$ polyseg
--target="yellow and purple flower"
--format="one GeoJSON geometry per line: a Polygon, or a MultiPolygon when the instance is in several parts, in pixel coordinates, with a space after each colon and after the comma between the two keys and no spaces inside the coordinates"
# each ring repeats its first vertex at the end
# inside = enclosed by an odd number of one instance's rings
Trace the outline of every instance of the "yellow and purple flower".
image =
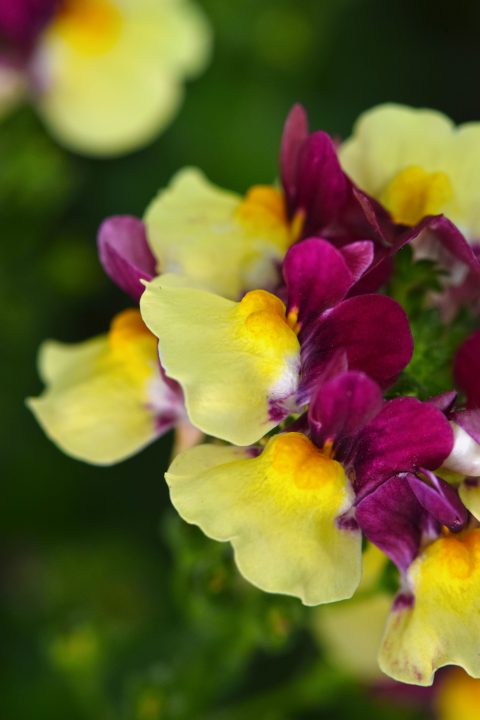
{"type": "Polygon", "coordinates": [[[239,445],[247,445],[258,440],[293,412],[299,412],[307,403],[315,387],[333,373],[346,368],[363,370],[385,387],[393,382],[409,361],[412,353],[412,340],[406,315],[399,305],[388,297],[377,295],[346,297],[372,260],[372,246],[370,242],[355,243],[338,250],[326,241],[312,237],[295,245],[287,253],[283,264],[285,304],[278,296],[263,290],[248,291],[238,303],[191,285],[188,278],[177,275],[160,276],[149,284],[141,298],[141,311],[146,324],[158,338],[160,358],[167,375],[179,383],[184,393],[187,411],[191,422],[206,433],[239,445]]]}
{"type": "Polygon", "coordinates": [[[64,144],[75,151],[95,155],[113,155],[129,151],[148,143],[172,120],[182,101],[184,80],[197,74],[203,69],[209,56],[210,30],[201,10],[189,0],[0,0],[0,95],[4,109],[23,94],[31,99],[50,131],[64,144]]]}
{"type": "Polygon", "coordinates": [[[47,388],[40,397],[29,399],[28,405],[47,435],[68,454],[75,458],[99,465],[108,465],[126,459],[175,426],[186,422],[182,395],[180,389],[165,377],[158,362],[155,339],[143,324],[138,310],[125,310],[115,317],[107,334],[73,345],[47,341],[41,347],[39,357],[39,372],[47,388]]]}

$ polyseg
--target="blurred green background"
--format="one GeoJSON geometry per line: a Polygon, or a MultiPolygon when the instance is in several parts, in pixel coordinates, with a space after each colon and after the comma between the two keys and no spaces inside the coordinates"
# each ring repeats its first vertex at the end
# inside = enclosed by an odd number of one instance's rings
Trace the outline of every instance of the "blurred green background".
{"type": "Polygon", "coordinates": [[[76,342],[106,330],[112,315],[128,305],[128,299],[103,275],[96,256],[96,230],[103,217],[118,213],[142,214],[148,202],[179,167],[199,165],[215,184],[242,192],[252,184],[272,181],[277,172],[278,145],[285,116],[295,100],[306,104],[313,127],[346,136],[359,112],[377,103],[391,100],[441,109],[458,121],[480,119],[479,68],[480,4],[475,0],[441,1],[401,0],[201,0],[216,33],[213,62],[202,77],[188,86],[186,100],[176,121],[152,146],[120,159],[99,161],[76,157],[54,145],[31,110],[23,107],[0,125],[0,220],[1,226],[0,325],[2,336],[2,523],[1,606],[2,618],[0,710],[1,720],[83,720],[238,719],[281,720],[293,718],[426,718],[427,709],[380,698],[334,667],[308,629],[311,616],[296,600],[265,595],[245,584],[233,569],[229,549],[205,539],[199,531],[180,522],[171,508],[162,477],[170,453],[171,437],[164,438],[135,458],[111,469],[97,469],[66,458],[46,439],[24,406],[24,398],[41,390],[35,367],[36,348],[45,337],[76,342]]]}

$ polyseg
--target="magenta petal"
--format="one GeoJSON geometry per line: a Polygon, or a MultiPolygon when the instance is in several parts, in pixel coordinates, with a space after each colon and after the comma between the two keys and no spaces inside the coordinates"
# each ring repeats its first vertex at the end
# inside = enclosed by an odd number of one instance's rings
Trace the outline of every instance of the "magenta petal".
{"type": "Polygon", "coordinates": [[[439,409],[448,416],[452,410],[459,394],[455,391],[447,391],[431,398],[429,398],[427,402],[433,405],[439,409]]]}
{"type": "Polygon", "coordinates": [[[334,305],[344,298],[353,284],[354,279],[341,252],[328,242],[319,238],[311,238],[298,243],[289,249],[283,262],[283,272],[288,294],[288,311],[298,310],[298,319],[302,327],[325,310],[334,305]]]}
{"type": "Polygon", "coordinates": [[[451,486],[432,472],[424,470],[422,472],[427,478],[428,482],[426,482],[416,475],[410,474],[407,475],[407,481],[412,491],[423,508],[436,520],[441,524],[447,526],[450,530],[455,532],[461,530],[468,520],[468,512],[459,497],[456,489],[451,486]]]}
{"type": "Polygon", "coordinates": [[[383,405],[382,393],[378,385],[362,372],[347,372],[339,375],[322,386],[317,394],[312,400],[309,409],[308,418],[313,441],[320,447],[328,440],[337,441],[355,436],[379,413],[383,405]]]}
{"type": "Polygon", "coordinates": [[[0,34],[6,37],[9,41],[19,45],[23,49],[29,47],[35,40],[51,17],[61,4],[61,0],[0,0],[0,34]]]}
{"type": "Polygon", "coordinates": [[[453,449],[453,432],[448,421],[440,410],[428,403],[424,403],[414,398],[398,398],[388,402],[381,411],[359,435],[356,442],[354,462],[356,477],[355,484],[359,497],[363,497],[394,474],[401,473],[415,472],[421,468],[435,470],[443,463],[453,449]]]}
{"type": "Polygon", "coordinates": [[[324,366],[335,352],[342,351],[346,354],[349,369],[365,372],[384,388],[390,385],[409,362],[413,351],[413,341],[407,317],[400,305],[388,297],[377,295],[364,295],[348,299],[323,314],[312,328],[302,345],[303,378],[302,385],[312,389],[321,374],[324,366]]]}
{"type": "Polygon", "coordinates": [[[422,256],[427,256],[449,269],[451,268],[452,260],[456,260],[462,263],[475,272],[480,279],[480,264],[471,246],[456,226],[443,215],[427,217],[407,233],[404,237],[408,242],[413,243],[422,256]]]}
{"type": "Polygon", "coordinates": [[[372,264],[374,257],[374,243],[368,240],[363,241],[359,241],[345,245],[339,249],[353,277],[354,282],[358,282],[372,264]]]}
{"type": "Polygon", "coordinates": [[[314,234],[334,221],[341,208],[345,204],[349,187],[349,183],[339,163],[335,146],[331,138],[324,131],[318,131],[310,135],[301,152],[299,170],[298,191],[295,203],[296,210],[303,210],[305,214],[305,235],[314,234]]]}
{"type": "Polygon", "coordinates": [[[280,174],[288,205],[290,212],[293,214],[295,210],[294,203],[297,196],[298,189],[297,185],[299,156],[304,143],[308,136],[308,121],[306,113],[304,109],[300,104],[296,104],[290,112],[285,123],[281,144],[280,159],[280,174]]]}
{"type": "Polygon", "coordinates": [[[100,227],[98,235],[98,246],[99,258],[106,273],[119,287],[138,301],[144,290],[141,280],[151,280],[155,275],[155,259],[148,245],[144,223],[136,217],[130,216],[114,216],[105,220],[100,227]]]}
{"type": "Polygon", "coordinates": [[[357,505],[355,515],[358,523],[368,539],[383,551],[402,570],[406,570],[416,556],[419,547],[423,517],[426,513],[414,495],[404,475],[395,475],[382,484],[373,492],[368,495],[357,505]]]}
{"type": "Polygon", "coordinates": [[[480,331],[477,331],[466,340],[461,346],[457,353],[454,364],[454,374],[456,382],[460,388],[464,391],[467,397],[467,402],[469,407],[480,407],[480,375],[479,371],[480,353],[480,331]]]}

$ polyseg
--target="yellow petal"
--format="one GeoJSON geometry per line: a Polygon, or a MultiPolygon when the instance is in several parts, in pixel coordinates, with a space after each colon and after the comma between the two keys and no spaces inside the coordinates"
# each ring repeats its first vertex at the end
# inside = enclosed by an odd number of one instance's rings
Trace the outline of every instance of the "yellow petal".
{"type": "Polygon", "coordinates": [[[408,581],[414,596],[413,606],[405,602],[397,603],[390,616],[380,654],[380,666],[385,673],[402,682],[420,685],[432,685],[435,670],[449,664],[462,666],[471,676],[480,677],[480,655],[478,651],[478,638],[480,634],[480,529],[474,529],[456,536],[450,535],[438,539],[428,546],[409,568],[408,581]]]}
{"type": "Polygon", "coordinates": [[[95,155],[115,154],[133,149],[149,141],[171,121],[183,97],[183,80],[203,69],[209,54],[210,31],[203,14],[194,2],[182,0],[67,0],[65,5],[43,36],[35,60],[45,76],[45,83],[38,101],[40,111],[51,130],[63,143],[76,150],[95,155]]]}
{"type": "Polygon", "coordinates": [[[343,603],[325,606],[317,610],[313,619],[315,633],[321,644],[326,648],[329,658],[333,660],[343,672],[348,672],[365,682],[385,678],[378,665],[378,653],[392,601],[391,597],[384,592],[363,597],[355,598],[343,603]]]}
{"type": "Polygon", "coordinates": [[[261,287],[265,288],[274,287],[278,282],[277,264],[283,257],[291,241],[282,194],[273,187],[254,187],[244,200],[239,196],[212,185],[198,169],[185,168],[174,177],[168,189],[162,190],[148,208],[145,219],[149,242],[158,261],[158,272],[180,273],[192,280],[190,284],[235,300],[246,290],[261,287]]]}
{"type": "Polygon", "coordinates": [[[393,104],[386,104],[374,108],[362,114],[355,124],[352,136],[341,147],[339,153],[341,164],[353,180],[364,190],[378,199],[388,183],[403,169],[412,166],[418,166],[429,172],[444,170],[442,161],[445,157],[445,150],[451,138],[453,123],[445,116],[438,112],[430,110],[420,110],[393,104]]]}
{"type": "Polygon", "coordinates": [[[383,202],[392,213],[396,221],[412,225],[428,214],[445,213],[470,239],[477,238],[480,232],[480,205],[475,188],[480,184],[480,122],[455,127],[450,119],[436,111],[411,108],[399,105],[388,104],[376,107],[362,115],[356,123],[352,136],[340,148],[340,160],[345,170],[362,189],[383,202]]]}
{"type": "Polygon", "coordinates": [[[297,596],[308,606],[351,597],[358,585],[361,563],[361,536],[358,530],[343,528],[337,522],[338,518],[352,506],[353,492],[340,464],[322,454],[305,436],[298,433],[288,433],[271,438],[260,456],[252,458],[247,449],[206,445],[194,448],[177,456],[166,475],[173,504],[186,521],[198,525],[211,538],[222,541],[230,541],[234,549],[237,566],[246,579],[265,591],[297,596]]]}
{"type": "Polygon", "coordinates": [[[166,409],[176,410],[171,393],[160,377],[154,339],[140,323],[137,311],[127,311],[116,318],[108,335],[98,337],[76,345],[65,345],[55,342],[45,342],[40,350],[39,369],[47,387],[41,397],[29,399],[28,405],[47,434],[64,452],[78,459],[96,464],[107,465],[120,461],[135,453],[159,435],[158,413],[163,403],[166,409]]]}
{"type": "Polygon", "coordinates": [[[476,519],[480,521],[480,479],[467,479],[460,483],[458,490],[460,498],[465,506],[472,514],[476,519]]]}
{"type": "Polygon", "coordinates": [[[457,669],[451,669],[442,678],[437,687],[435,703],[436,713],[437,720],[474,720],[478,719],[480,704],[480,681],[469,677],[464,671],[457,669]]]}
{"type": "Polygon", "coordinates": [[[176,286],[179,277],[166,275],[156,279],[148,285],[141,299],[141,310],[145,323],[159,339],[160,358],[168,376],[178,381],[184,391],[186,408],[191,422],[205,433],[239,445],[248,445],[257,441],[278,423],[278,412],[271,413],[272,407],[277,411],[290,403],[298,385],[299,345],[297,337],[287,324],[284,303],[266,291],[250,291],[239,304],[202,290],[176,286]]]}

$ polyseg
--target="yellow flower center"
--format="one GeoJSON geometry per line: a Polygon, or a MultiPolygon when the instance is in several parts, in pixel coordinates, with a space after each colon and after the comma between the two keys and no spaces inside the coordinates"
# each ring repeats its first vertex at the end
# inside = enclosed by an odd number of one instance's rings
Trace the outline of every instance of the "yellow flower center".
{"type": "Polygon", "coordinates": [[[412,165],[401,170],[388,184],[380,196],[380,201],[390,212],[395,222],[411,226],[417,223],[426,216],[440,213],[452,197],[453,193],[449,177],[443,172],[439,171],[429,173],[421,167],[412,165]]]}
{"type": "Polygon", "coordinates": [[[111,0],[67,0],[51,25],[49,32],[56,34],[82,56],[93,56],[101,54],[109,50],[115,43],[121,31],[123,22],[120,11],[111,0]]]}
{"type": "Polygon", "coordinates": [[[289,246],[299,238],[304,218],[302,214],[298,214],[290,224],[288,220],[284,195],[282,191],[272,186],[259,185],[251,187],[236,209],[235,216],[248,235],[260,237],[264,236],[276,243],[282,250],[286,250],[289,246]]]}
{"type": "Polygon", "coordinates": [[[341,464],[322,453],[306,436],[300,433],[293,432],[276,436],[270,446],[272,470],[284,480],[290,479],[299,490],[315,490],[330,485],[334,495],[341,487],[342,493],[346,480],[345,472],[341,464]]]}
{"type": "Polygon", "coordinates": [[[238,325],[238,331],[246,342],[253,350],[258,349],[264,354],[270,350],[275,357],[280,353],[289,355],[298,352],[299,346],[298,338],[286,318],[286,309],[284,303],[277,297],[265,290],[255,290],[247,293],[240,302],[236,310],[237,316],[240,321],[238,325]]]}
{"type": "Polygon", "coordinates": [[[421,572],[423,581],[434,586],[448,586],[459,581],[467,580],[478,567],[480,556],[480,530],[474,530],[456,535],[448,535],[439,539],[426,548],[424,552],[421,572]]]}
{"type": "Polygon", "coordinates": [[[111,351],[116,360],[124,365],[132,376],[132,381],[142,383],[152,376],[157,360],[157,340],[149,331],[143,322],[139,311],[134,309],[128,309],[118,314],[113,320],[108,335],[108,339],[111,351]]]}

